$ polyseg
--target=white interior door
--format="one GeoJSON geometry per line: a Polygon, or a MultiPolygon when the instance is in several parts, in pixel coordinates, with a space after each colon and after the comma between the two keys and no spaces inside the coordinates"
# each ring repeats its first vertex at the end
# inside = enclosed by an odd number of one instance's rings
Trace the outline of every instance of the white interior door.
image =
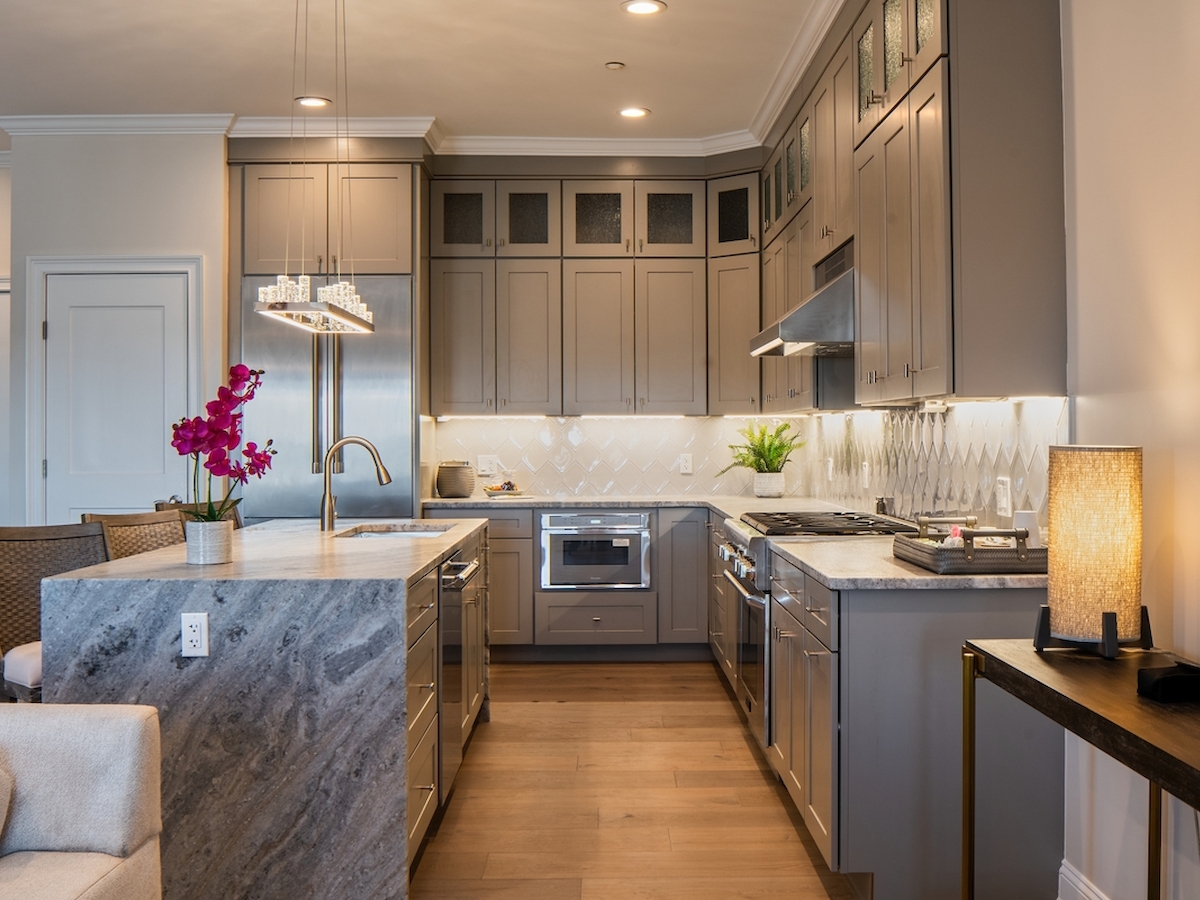
{"type": "Polygon", "coordinates": [[[188,333],[188,275],[181,273],[155,274],[49,274],[46,287],[45,499],[47,524],[78,522],[82,512],[125,512],[153,510],[153,502],[176,494],[186,496],[188,483],[187,460],[170,447],[171,425],[187,413],[188,333]]]}

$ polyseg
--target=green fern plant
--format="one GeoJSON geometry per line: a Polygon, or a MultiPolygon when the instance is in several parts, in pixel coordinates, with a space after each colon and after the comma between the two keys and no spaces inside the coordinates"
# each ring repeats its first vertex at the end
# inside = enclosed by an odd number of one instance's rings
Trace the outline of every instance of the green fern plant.
{"type": "Polygon", "coordinates": [[[807,443],[796,436],[786,434],[791,428],[790,422],[781,424],[772,431],[765,425],[750,424],[737,432],[746,438],[746,444],[732,444],[728,445],[734,452],[733,462],[717,473],[718,476],[736,467],[744,467],[760,473],[780,473],[793,451],[802,447],[807,443]]]}

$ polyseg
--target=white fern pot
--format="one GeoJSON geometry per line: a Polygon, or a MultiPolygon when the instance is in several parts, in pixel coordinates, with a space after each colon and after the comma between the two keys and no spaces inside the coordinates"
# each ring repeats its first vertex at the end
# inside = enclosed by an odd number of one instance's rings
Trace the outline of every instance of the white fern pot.
{"type": "Polygon", "coordinates": [[[754,496],[762,498],[778,498],[784,496],[785,482],[783,472],[766,473],[755,472],[753,484],[754,496]]]}
{"type": "Polygon", "coordinates": [[[214,521],[186,521],[185,527],[187,563],[198,565],[221,564],[231,562],[232,556],[233,522],[228,520],[214,521]]]}

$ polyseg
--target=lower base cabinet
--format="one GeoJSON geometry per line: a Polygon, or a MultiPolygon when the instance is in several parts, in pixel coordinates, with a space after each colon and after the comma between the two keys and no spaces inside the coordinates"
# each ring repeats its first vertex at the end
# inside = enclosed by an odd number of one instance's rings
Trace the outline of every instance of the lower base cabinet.
{"type": "Polygon", "coordinates": [[[536,644],[543,645],[614,644],[655,644],[657,639],[658,596],[655,592],[633,591],[557,591],[535,593],[536,644]]]}
{"type": "Polygon", "coordinates": [[[438,767],[438,725],[436,715],[418,743],[410,748],[408,760],[407,793],[407,829],[408,863],[410,868],[438,806],[438,785],[437,781],[438,767]]]}
{"type": "Polygon", "coordinates": [[[411,865],[437,809],[439,801],[439,755],[438,676],[439,636],[438,601],[439,571],[435,569],[407,588],[408,634],[405,674],[407,737],[407,788],[406,801],[408,864],[411,865]]]}

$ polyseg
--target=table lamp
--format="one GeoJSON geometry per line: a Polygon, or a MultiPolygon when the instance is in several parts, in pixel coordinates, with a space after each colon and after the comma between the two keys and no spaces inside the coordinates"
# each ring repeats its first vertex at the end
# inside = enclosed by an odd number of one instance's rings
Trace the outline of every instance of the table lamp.
{"type": "Polygon", "coordinates": [[[1041,606],[1034,643],[1039,652],[1047,647],[1076,647],[1115,659],[1121,644],[1134,644],[1148,650],[1153,644],[1147,610],[1141,603],[1142,492],[1142,451],[1141,447],[1077,446],[1050,446],[1049,475],[1048,605],[1041,606]]]}

